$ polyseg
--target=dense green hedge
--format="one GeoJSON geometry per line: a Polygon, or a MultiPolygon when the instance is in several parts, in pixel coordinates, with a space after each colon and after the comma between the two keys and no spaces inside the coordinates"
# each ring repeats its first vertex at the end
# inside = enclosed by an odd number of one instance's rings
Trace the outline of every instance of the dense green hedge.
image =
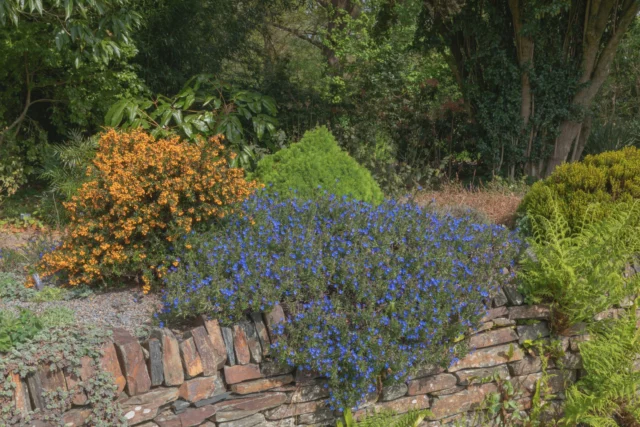
{"type": "Polygon", "coordinates": [[[311,131],[307,131],[299,142],[272,155],[264,157],[258,164],[253,177],[266,184],[270,191],[274,191],[284,194],[291,194],[295,192],[299,197],[312,198],[319,187],[337,196],[350,196],[358,200],[376,204],[380,203],[383,199],[383,194],[378,185],[368,170],[359,164],[337,145],[336,140],[326,127],[320,127],[311,131]]]}
{"type": "Polygon", "coordinates": [[[616,210],[618,203],[627,203],[640,197],[640,150],[634,147],[628,147],[619,151],[606,152],[598,155],[590,155],[580,162],[564,164],[557,168],[551,176],[534,184],[523,200],[519,210],[521,214],[530,216],[540,216],[550,219],[553,211],[554,201],[557,202],[559,211],[568,222],[572,232],[576,232],[584,222],[592,223],[606,217],[616,210]]]}

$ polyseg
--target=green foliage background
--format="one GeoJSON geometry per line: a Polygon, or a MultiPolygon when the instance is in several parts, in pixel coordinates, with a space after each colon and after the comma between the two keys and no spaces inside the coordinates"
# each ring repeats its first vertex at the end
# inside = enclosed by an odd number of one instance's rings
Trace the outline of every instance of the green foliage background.
{"type": "MultiPolygon", "coordinates": [[[[580,15],[584,11],[580,0],[527,3],[522,12],[522,29],[516,29],[511,4],[525,4],[520,0],[498,2],[419,0],[311,0],[237,1],[227,0],[74,0],[0,0],[0,151],[0,198],[20,187],[43,188],[58,173],[50,146],[74,145],[68,132],[76,131],[83,137],[92,137],[105,126],[144,127],[157,134],[176,133],[191,140],[221,131],[237,153],[237,164],[252,171],[263,156],[273,154],[317,126],[327,126],[343,149],[370,171],[386,195],[402,194],[416,185],[436,185],[445,179],[487,180],[495,176],[539,175],[558,138],[559,126],[569,120],[588,120],[593,124],[585,154],[638,144],[640,107],[639,68],[640,25],[637,18],[621,40],[609,75],[594,103],[578,108],[570,100],[585,84],[578,79],[584,54],[575,34],[582,34],[580,15]],[[521,116],[523,77],[529,78],[534,109],[527,121],[521,116]],[[534,61],[518,61],[518,38],[530,38],[536,45],[534,61]],[[469,50],[459,57],[454,41],[465,40],[469,50]]],[[[616,27],[608,20],[603,44],[616,27]]],[[[610,13],[619,17],[629,0],[610,13]]]]}

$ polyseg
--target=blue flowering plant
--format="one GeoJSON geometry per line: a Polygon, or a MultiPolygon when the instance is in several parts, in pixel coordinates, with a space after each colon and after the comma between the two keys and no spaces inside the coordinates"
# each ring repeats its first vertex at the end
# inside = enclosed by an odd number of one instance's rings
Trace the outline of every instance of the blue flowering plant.
{"type": "Polygon", "coordinates": [[[313,200],[287,199],[259,192],[246,201],[237,215],[228,218],[225,226],[205,234],[187,236],[181,265],[168,275],[163,295],[164,305],[160,318],[164,322],[184,321],[203,313],[229,323],[245,319],[248,313],[269,311],[278,303],[283,307],[287,319],[275,331],[278,338],[272,346],[272,353],[283,363],[314,371],[329,379],[331,405],[337,409],[356,407],[385,385],[402,381],[416,369],[427,364],[450,365],[467,350],[461,337],[477,324],[493,289],[506,281],[520,245],[512,233],[500,226],[473,223],[470,219],[432,213],[414,204],[388,201],[378,206],[325,194],[313,200]]]}

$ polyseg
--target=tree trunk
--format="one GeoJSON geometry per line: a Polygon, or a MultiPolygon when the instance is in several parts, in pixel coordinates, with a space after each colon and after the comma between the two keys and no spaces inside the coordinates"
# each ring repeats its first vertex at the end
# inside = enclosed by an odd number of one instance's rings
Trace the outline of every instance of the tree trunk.
{"type": "Polygon", "coordinates": [[[534,53],[534,44],[533,40],[522,33],[523,24],[522,13],[521,0],[509,0],[508,2],[512,17],[518,62],[521,69],[521,116],[524,126],[526,127],[532,114],[533,97],[531,87],[529,69],[533,67],[534,53]]]}
{"type": "MultiPolygon", "coordinates": [[[[595,97],[609,74],[610,67],[621,39],[640,9],[640,2],[633,0],[624,0],[620,8],[620,15],[614,6],[618,3],[614,0],[591,0],[590,6],[586,11],[583,44],[582,74],[580,80],[583,85],[573,98],[572,105],[575,109],[584,111],[589,109],[595,97]],[[610,19],[618,23],[614,26],[615,30],[602,48],[602,39],[610,19]]],[[[573,149],[580,154],[585,147],[580,148],[580,136],[585,119],[577,120],[567,120],[560,125],[560,133],[556,139],[553,153],[548,161],[546,171],[547,176],[554,172],[555,168],[567,160],[573,149]]],[[[588,133],[591,128],[589,123],[588,133]]]]}
{"type": "Polygon", "coordinates": [[[538,172],[534,168],[531,157],[532,151],[533,140],[535,136],[533,127],[529,127],[529,123],[534,113],[534,96],[532,90],[530,78],[530,71],[533,67],[534,61],[534,41],[523,33],[523,10],[521,0],[507,0],[512,17],[512,19],[518,63],[521,74],[521,102],[520,113],[523,129],[522,127],[521,137],[527,144],[526,154],[525,173],[536,176],[538,172]]]}
{"type": "Polygon", "coordinates": [[[579,161],[582,156],[582,154],[587,143],[591,132],[593,119],[590,114],[583,123],[577,143],[576,147],[574,149],[572,155],[572,161],[579,161]]]}
{"type": "Polygon", "coordinates": [[[550,175],[559,165],[565,162],[573,144],[578,136],[583,122],[565,121],[560,126],[560,132],[555,142],[553,154],[551,156],[548,161],[546,175],[550,175]]]}

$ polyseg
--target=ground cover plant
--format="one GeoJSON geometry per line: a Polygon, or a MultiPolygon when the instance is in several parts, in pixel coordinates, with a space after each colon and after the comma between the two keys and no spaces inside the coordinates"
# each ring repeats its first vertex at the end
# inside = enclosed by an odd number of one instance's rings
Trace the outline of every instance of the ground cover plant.
{"type": "Polygon", "coordinates": [[[19,314],[8,311],[0,311],[0,352],[5,352],[11,349],[19,343],[24,342],[34,337],[44,326],[42,320],[27,310],[20,310],[19,314]]]}
{"type": "Polygon", "coordinates": [[[347,195],[356,199],[372,203],[380,203],[383,199],[383,194],[370,172],[339,147],[335,139],[326,127],[320,127],[306,132],[300,141],[272,155],[264,157],[257,165],[254,177],[262,182],[272,191],[284,194],[295,194],[300,197],[312,197],[319,186],[337,196],[347,195]]]}
{"type": "MultiPolygon", "coordinates": [[[[178,236],[203,227],[213,219],[223,217],[229,213],[233,204],[242,200],[254,190],[255,184],[245,181],[243,170],[228,166],[233,154],[226,151],[219,136],[194,143],[183,141],[176,137],[157,140],[143,131],[120,132],[111,129],[100,137],[98,151],[87,172],[89,178],[65,206],[70,220],[68,235],[59,248],[45,254],[40,265],[43,277],[57,275],[68,285],[105,283],[116,278],[128,280],[137,279],[143,282],[145,291],[149,290],[154,278],[161,276],[171,248],[178,236]]],[[[173,258],[167,263],[178,263],[173,258]]]]}
{"type": "Polygon", "coordinates": [[[417,366],[428,363],[446,366],[464,353],[463,336],[484,314],[483,298],[488,298],[492,290],[511,276],[502,270],[513,265],[519,243],[512,233],[500,226],[473,223],[470,219],[435,214],[414,204],[390,201],[378,206],[325,194],[318,195],[315,200],[281,198],[261,192],[245,202],[237,215],[228,218],[220,229],[204,234],[194,233],[185,240],[192,250],[185,252],[178,267],[167,277],[163,293],[164,307],[159,318],[166,323],[184,320],[200,314],[210,315],[226,323],[242,320],[249,312],[269,312],[276,304],[282,304],[288,319],[276,332],[281,338],[274,345],[276,356],[289,365],[316,371],[329,378],[332,407],[347,408],[360,403],[382,384],[400,381],[417,366]]]}
{"type": "MultiPolygon", "coordinates": [[[[36,372],[38,368],[46,365],[74,374],[80,379],[80,370],[88,358],[93,366],[99,367],[102,356],[101,346],[109,339],[111,332],[100,328],[92,327],[86,328],[63,322],[48,324],[42,321],[39,329],[17,341],[10,347],[0,348],[0,425],[19,425],[45,423],[55,425],[64,425],[62,414],[72,408],[72,398],[83,391],[87,397],[87,404],[92,408],[86,425],[106,427],[127,425],[118,401],[118,392],[112,375],[98,368],[90,378],[75,382],[68,390],[43,393],[44,408],[24,414],[16,406],[13,398],[15,374],[24,379],[36,372]]],[[[35,318],[33,314],[27,314],[30,318],[35,318]]],[[[0,344],[3,336],[0,331],[0,344]]]]}

